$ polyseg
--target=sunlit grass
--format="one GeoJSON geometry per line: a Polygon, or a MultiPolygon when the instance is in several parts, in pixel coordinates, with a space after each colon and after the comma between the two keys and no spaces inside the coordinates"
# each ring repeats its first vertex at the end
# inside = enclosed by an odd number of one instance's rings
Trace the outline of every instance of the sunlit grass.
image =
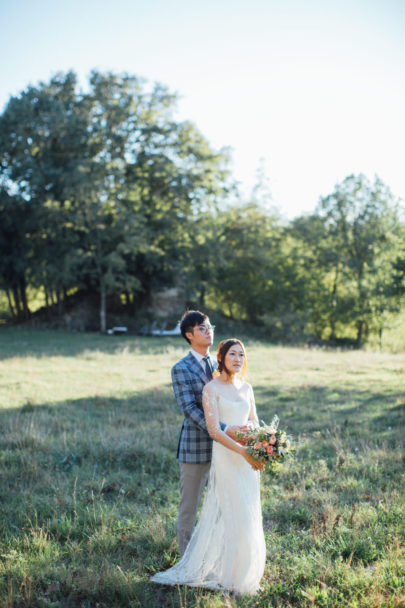
{"type": "Polygon", "coordinates": [[[166,567],[178,557],[174,540],[178,498],[178,468],[175,456],[181,417],[171,393],[170,368],[187,350],[181,338],[106,337],[94,334],[0,330],[0,481],[0,516],[2,523],[0,554],[0,603],[5,606],[100,606],[163,606],[338,607],[359,608],[401,606],[404,600],[402,446],[405,400],[405,354],[398,354],[277,347],[246,338],[249,362],[249,379],[255,388],[259,416],[268,421],[275,412],[296,440],[298,454],[277,479],[262,477],[262,504],[268,556],[262,591],[256,597],[239,599],[214,592],[183,588],[173,589],[150,584],[149,574],[166,567]]]}

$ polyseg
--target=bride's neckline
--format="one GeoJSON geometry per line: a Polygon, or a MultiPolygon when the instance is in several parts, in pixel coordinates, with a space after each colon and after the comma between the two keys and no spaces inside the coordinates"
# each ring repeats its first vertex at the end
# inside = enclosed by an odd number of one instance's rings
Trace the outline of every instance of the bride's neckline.
{"type": "Polygon", "coordinates": [[[218,398],[222,398],[226,401],[230,403],[249,403],[244,386],[247,384],[244,381],[238,378],[236,382],[226,382],[222,381],[219,377],[216,377],[213,382],[214,391],[218,398]],[[232,393],[227,395],[223,393],[232,393]]]}
{"type": "Polygon", "coordinates": [[[218,384],[224,386],[234,386],[237,390],[243,386],[244,382],[244,381],[238,378],[233,381],[226,382],[222,380],[221,379],[220,377],[216,377],[214,380],[216,384],[218,384]]]}
{"type": "Polygon", "coordinates": [[[220,393],[218,393],[218,396],[222,399],[231,403],[241,403],[245,402],[248,403],[248,400],[243,398],[241,399],[230,399],[224,396],[220,393]]]}

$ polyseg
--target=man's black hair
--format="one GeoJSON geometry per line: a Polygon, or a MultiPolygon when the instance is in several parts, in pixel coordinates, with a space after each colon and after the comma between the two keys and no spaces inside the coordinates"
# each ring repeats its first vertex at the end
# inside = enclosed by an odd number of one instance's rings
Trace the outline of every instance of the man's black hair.
{"type": "Polygon", "coordinates": [[[193,328],[200,325],[204,324],[208,320],[208,316],[203,313],[199,311],[195,311],[191,310],[192,311],[186,311],[183,316],[180,323],[181,334],[189,344],[190,342],[186,335],[187,332],[192,332],[193,328]]]}

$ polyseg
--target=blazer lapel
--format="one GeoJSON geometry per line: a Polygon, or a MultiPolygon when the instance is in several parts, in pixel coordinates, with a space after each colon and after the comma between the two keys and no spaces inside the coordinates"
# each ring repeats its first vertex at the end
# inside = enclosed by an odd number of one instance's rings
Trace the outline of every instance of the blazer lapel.
{"type": "Polygon", "coordinates": [[[194,355],[190,352],[186,357],[185,359],[189,368],[195,373],[196,373],[204,384],[208,381],[208,379],[204,372],[204,371],[201,365],[197,360],[194,355]]]}

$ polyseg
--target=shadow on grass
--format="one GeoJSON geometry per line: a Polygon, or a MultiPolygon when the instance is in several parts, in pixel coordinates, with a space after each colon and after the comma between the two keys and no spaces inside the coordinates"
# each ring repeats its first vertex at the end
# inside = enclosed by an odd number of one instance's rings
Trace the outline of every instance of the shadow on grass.
{"type": "Polygon", "coordinates": [[[405,412],[405,401],[403,393],[390,389],[385,392],[375,392],[361,389],[357,391],[324,386],[299,387],[287,390],[283,387],[267,387],[258,385],[255,390],[256,400],[259,418],[269,422],[273,415],[277,414],[280,419],[280,426],[296,436],[305,433],[340,431],[348,437],[353,434],[357,437],[373,440],[380,438],[401,441],[405,412]]]}

